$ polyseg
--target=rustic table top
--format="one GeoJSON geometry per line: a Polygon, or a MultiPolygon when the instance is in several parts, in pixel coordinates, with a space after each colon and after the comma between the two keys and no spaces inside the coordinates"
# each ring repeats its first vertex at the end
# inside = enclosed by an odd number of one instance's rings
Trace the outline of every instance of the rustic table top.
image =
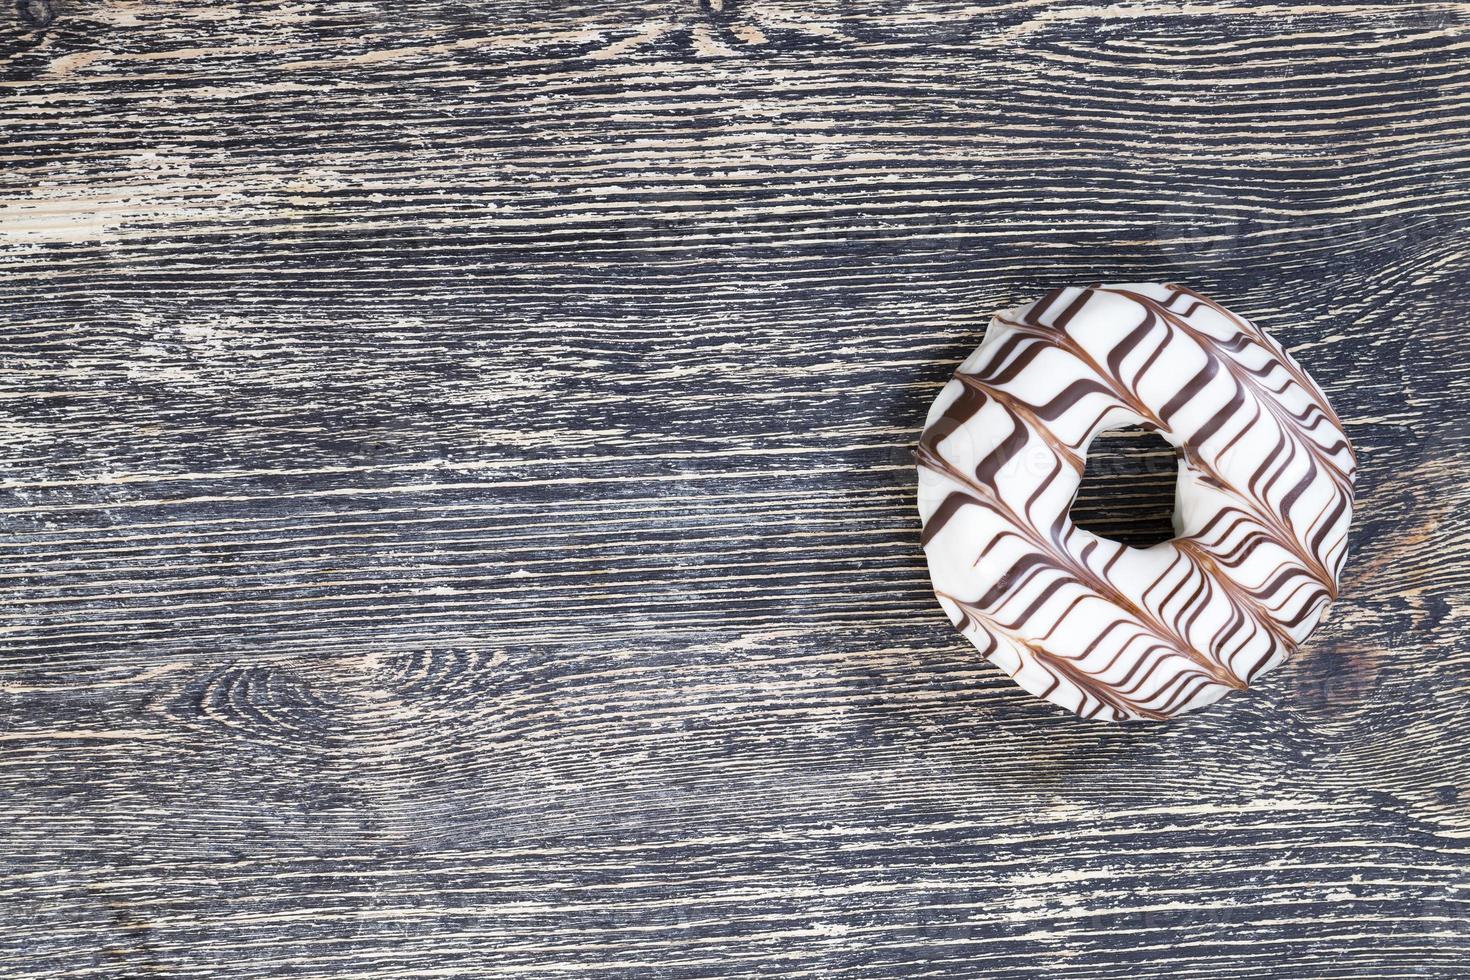
{"type": "MultiPolygon", "coordinates": [[[[1,14],[0,414],[0,976],[27,978],[522,977],[1398,978],[1470,976],[1470,626],[1467,217],[1470,212],[1470,3],[1223,0],[1104,2],[910,0],[152,4],[121,0],[30,0],[1,14]],[[1163,726],[1086,724],[1029,697],[952,632],[932,596],[918,542],[911,449],[928,403],[995,311],[1064,283],[1139,279],[1189,283],[1270,328],[1327,390],[1360,451],[1359,515],[1341,601],[1307,648],[1249,693],[1163,726]]],[[[1121,535],[1168,510],[1171,482],[1125,441],[1084,505],[1121,535]]]]}

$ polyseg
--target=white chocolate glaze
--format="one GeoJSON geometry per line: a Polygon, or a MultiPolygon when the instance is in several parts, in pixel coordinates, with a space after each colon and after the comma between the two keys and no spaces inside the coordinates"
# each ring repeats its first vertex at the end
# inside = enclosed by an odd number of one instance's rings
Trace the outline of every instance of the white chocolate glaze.
{"type": "Polygon", "coordinates": [[[1023,688],[1084,717],[1109,720],[1162,719],[1207,705],[1279,665],[1311,633],[1334,598],[1347,551],[1356,462],[1346,434],[1319,388],[1281,347],[1253,323],[1184,288],[1157,283],[1057,289],[1033,305],[1001,313],[935,400],[917,450],[923,542],[936,595],[955,626],[1023,688]],[[1174,540],[1145,549],[1129,548],[1073,526],[1068,514],[1083,473],[1088,444],[1099,433],[1132,424],[1153,428],[1180,451],[1174,540]]]}

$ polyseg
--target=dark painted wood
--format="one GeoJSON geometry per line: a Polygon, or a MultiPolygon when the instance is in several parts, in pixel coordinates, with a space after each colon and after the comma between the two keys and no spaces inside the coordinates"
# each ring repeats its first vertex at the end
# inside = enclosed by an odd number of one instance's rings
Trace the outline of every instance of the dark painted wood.
{"type": "MultiPolygon", "coordinates": [[[[652,976],[1448,979],[1470,975],[1467,436],[1470,5],[1456,2],[934,2],[156,4],[58,0],[44,30],[9,14],[0,38],[0,420],[0,971],[6,978],[652,976]],[[1361,452],[1360,516],[1341,602],[1310,646],[1251,693],[1163,727],[1086,725],[1024,695],[950,632],[926,585],[908,454],[927,404],[993,312],[1059,283],[1127,279],[1185,281],[1268,326],[1327,389],[1361,452]]],[[[1148,473],[1087,506],[1127,534],[1136,514],[1167,505],[1168,484],[1148,473]]]]}

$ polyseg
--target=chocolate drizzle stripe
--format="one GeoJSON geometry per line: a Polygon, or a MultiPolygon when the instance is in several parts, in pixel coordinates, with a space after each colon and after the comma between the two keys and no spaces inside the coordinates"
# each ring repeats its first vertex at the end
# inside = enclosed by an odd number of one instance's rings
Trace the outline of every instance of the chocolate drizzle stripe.
{"type": "Polygon", "coordinates": [[[971,375],[956,374],[955,377],[968,387],[974,388],[1000,403],[1009,411],[1022,416],[1039,435],[1044,438],[1057,454],[1080,475],[1084,472],[1085,464],[1076,447],[1065,444],[1041,420],[1042,411],[1033,409],[1004,390],[993,386],[971,375]]]}
{"type": "MultiPolygon", "coordinates": [[[[1234,322],[1242,332],[1251,334],[1275,354],[1280,364],[1298,383],[1302,388],[1313,395],[1316,407],[1329,419],[1332,426],[1341,433],[1344,427],[1340,419],[1315,381],[1301,369],[1279,343],[1248,319],[1237,315],[1204,296],[1187,288],[1170,285],[1179,293],[1191,297],[1200,305],[1208,307],[1220,315],[1234,322]]],[[[1356,452],[1344,435],[1341,444],[1356,469],[1357,463],[1356,452]]]]}

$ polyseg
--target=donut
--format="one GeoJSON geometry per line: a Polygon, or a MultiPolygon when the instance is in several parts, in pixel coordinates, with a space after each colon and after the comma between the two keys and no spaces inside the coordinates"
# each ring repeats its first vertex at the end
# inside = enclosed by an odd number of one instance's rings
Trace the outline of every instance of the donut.
{"type": "Polygon", "coordinates": [[[1232,690],[1241,690],[1285,660],[1312,632],[1337,594],[1352,516],[1356,458],[1341,423],[1318,386],[1283,348],[1255,324],[1189,289],[1159,283],[1066,287],[993,318],[981,343],[944,386],[929,411],[916,451],[923,547],[936,597],[955,628],[1026,691],[1086,718],[1110,721],[1161,720],[1211,704],[1232,690]],[[1157,431],[1178,454],[1174,539],[1145,549],[1125,546],[1073,525],[1069,515],[1094,437],[1129,425],[1157,431]]]}

